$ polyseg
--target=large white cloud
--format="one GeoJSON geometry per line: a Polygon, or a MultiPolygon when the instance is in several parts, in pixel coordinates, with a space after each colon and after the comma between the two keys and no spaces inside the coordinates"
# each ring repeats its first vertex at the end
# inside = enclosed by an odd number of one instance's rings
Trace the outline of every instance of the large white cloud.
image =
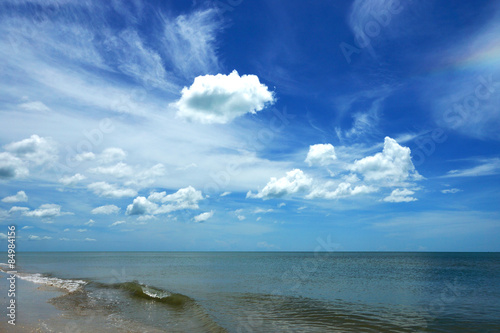
{"type": "Polygon", "coordinates": [[[121,162],[117,163],[117,164],[109,166],[101,166],[89,169],[90,172],[99,174],[108,175],[120,178],[132,175],[133,171],[132,168],[125,163],[121,162]]]}
{"type": "Polygon", "coordinates": [[[132,215],[143,215],[147,214],[149,215],[162,214],[184,209],[199,209],[198,202],[204,199],[201,191],[197,190],[191,186],[180,189],[176,192],[172,194],[166,195],[166,192],[154,192],[147,198],[140,196],[134,199],[133,203],[127,206],[127,214],[132,215]]]}
{"type": "Polygon", "coordinates": [[[65,212],[61,212],[61,206],[56,204],[43,204],[36,209],[31,211],[29,210],[23,210],[22,214],[25,216],[32,217],[49,218],[64,215],[73,214],[71,213],[65,212]]]}
{"type": "Polygon", "coordinates": [[[333,145],[329,144],[316,144],[310,146],[309,151],[305,160],[310,166],[315,165],[320,165],[324,166],[330,164],[337,159],[336,153],[333,145]]]}
{"type": "Polygon", "coordinates": [[[126,158],[127,154],[123,149],[114,147],[110,147],[112,148],[107,148],[104,150],[102,152],[99,156],[99,161],[103,163],[111,163],[123,160],[126,158]]]}
{"type": "Polygon", "coordinates": [[[390,195],[384,198],[383,201],[390,202],[407,202],[416,201],[417,199],[411,196],[415,193],[414,191],[406,189],[396,189],[392,191],[390,195]]]}
{"type": "Polygon", "coordinates": [[[88,189],[89,189],[99,196],[110,197],[115,198],[128,197],[132,197],[137,195],[137,191],[131,189],[123,188],[119,188],[115,185],[110,184],[105,182],[95,182],[88,185],[88,189]]]}
{"type": "Polygon", "coordinates": [[[0,155],[0,179],[9,179],[13,178],[24,177],[28,175],[30,171],[26,167],[22,160],[11,154],[3,151],[0,155]]]}
{"type": "Polygon", "coordinates": [[[86,179],[86,176],[83,175],[79,173],[76,174],[72,176],[64,176],[59,179],[59,182],[66,186],[69,186],[74,185],[79,182],[86,179]]]}
{"type": "Polygon", "coordinates": [[[93,209],[92,209],[91,213],[94,214],[103,214],[107,215],[119,212],[120,210],[120,208],[115,205],[103,205],[105,206],[100,206],[93,209]]]}
{"type": "Polygon", "coordinates": [[[28,201],[28,197],[24,191],[18,191],[15,195],[6,197],[2,199],[2,202],[9,203],[23,202],[27,202],[28,201]]]}
{"type": "Polygon", "coordinates": [[[303,171],[299,169],[295,169],[286,173],[286,176],[278,179],[273,176],[270,180],[262,190],[255,194],[251,192],[247,192],[247,198],[260,198],[264,199],[273,198],[283,197],[284,196],[306,191],[309,189],[312,183],[312,179],[303,173],[303,171]]]}
{"type": "Polygon", "coordinates": [[[13,142],[8,144],[4,146],[5,150],[11,153],[24,160],[31,161],[36,165],[40,165],[49,162],[53,162],[57,160],[57,150],[55,144],[51,140],[41,137],[37,135],[32,135],[31,137],[17,142],[13,142]]]}
{"type": "Polygon", "coordinates": [[[198,76],[190,87],[184,87],[182,90],[182,96],[174,105],[177,109],[177,116],[187,119],[203,123],[227,123],[234,119],[247,113],[255,113],[262,110],[268,104],[272,104],[274,101],[273,93],[268,90],[268,87],[260,82],[258,77],[254,75],[241,75],[235,70],[228,75],[221,74],[198,76]]]}
{"type": "Polygon", "coordinates": [[[395,140],[387,136],[384,141],[384,146],[383,151],[356,161],[354,163],[351,167],[351,171],[361,174],[366,181],[382,181],[388,183],[395,183],[405,181],[409,179],[414,179],[416,180],[422,178],[415,169],[411,159],[411,152],[409,148],[400,146],[395,140]]]}

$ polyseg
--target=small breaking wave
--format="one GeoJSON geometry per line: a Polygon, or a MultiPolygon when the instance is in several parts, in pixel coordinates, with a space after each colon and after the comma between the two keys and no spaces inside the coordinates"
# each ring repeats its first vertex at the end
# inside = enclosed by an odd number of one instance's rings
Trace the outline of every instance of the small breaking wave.
{"type": "MultiPolygon", "coordinates": [[[[38,273],[26,273],[18,272],[15,274],[17,278],[28,281],[33,283],[40,284],[57,288],[66,290],[67,292],[71,293],[79,290],[88,283],[82,280],[61,279],[59,278],[51,277],[38,273]]],[[[0,263],[0,271],[6,273],[7,271],[1,267],[5,266],[9,266],[4,263],[0,263]]]]}

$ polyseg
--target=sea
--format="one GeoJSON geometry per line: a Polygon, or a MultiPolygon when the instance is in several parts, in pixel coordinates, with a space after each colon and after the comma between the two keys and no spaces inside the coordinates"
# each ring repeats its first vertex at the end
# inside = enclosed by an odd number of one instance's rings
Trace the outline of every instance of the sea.
{"type": "MultiPolygon", "coordinates": [[[[304,252],[28,252],[17,254],[18,322],[27,321],[24,329],[39,332],[315,332],[500,332],[500,253],[304,252]]],[[[1,257],[3,263],[0,267],[2,308],[7,305],[6,258],[1,257]]],[[[15,331],[6,324],[7,317],[3,315],[1,329],[15,331]]]]}

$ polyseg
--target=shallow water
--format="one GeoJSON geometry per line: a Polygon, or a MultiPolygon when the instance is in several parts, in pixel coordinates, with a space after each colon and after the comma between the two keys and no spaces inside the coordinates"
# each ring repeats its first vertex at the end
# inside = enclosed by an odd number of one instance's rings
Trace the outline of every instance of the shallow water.
{"type": "Polygon", "coordinates": [[[52,319],[44,324],[68,327],[94,327],[101,331],[236,332],[468,332],[500,332],[500,254],[482,253],[355,253],[333,252],[316,253],[196,252],[75,252],[71,253],[20,253],[18,270],[23,272],[25,279],[41,284],[50,284],[61,289],[61,296],[52,299],[50,303],[65,314],[57,320],[52,319]]]}

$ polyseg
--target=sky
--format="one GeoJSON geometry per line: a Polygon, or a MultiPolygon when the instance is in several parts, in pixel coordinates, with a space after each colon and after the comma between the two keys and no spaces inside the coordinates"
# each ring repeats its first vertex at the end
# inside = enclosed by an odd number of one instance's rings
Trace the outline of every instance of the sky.
{"type": "Polygon", "coordinates": [[[6,245],[7,226],[16,225],[18,251],[500,251],[500,1],[418,1],[406,0],[296,1],[225,0],[211,1],[133,1],[3,0],[0,5],[0,221],[0,242],[6,245]]]}

